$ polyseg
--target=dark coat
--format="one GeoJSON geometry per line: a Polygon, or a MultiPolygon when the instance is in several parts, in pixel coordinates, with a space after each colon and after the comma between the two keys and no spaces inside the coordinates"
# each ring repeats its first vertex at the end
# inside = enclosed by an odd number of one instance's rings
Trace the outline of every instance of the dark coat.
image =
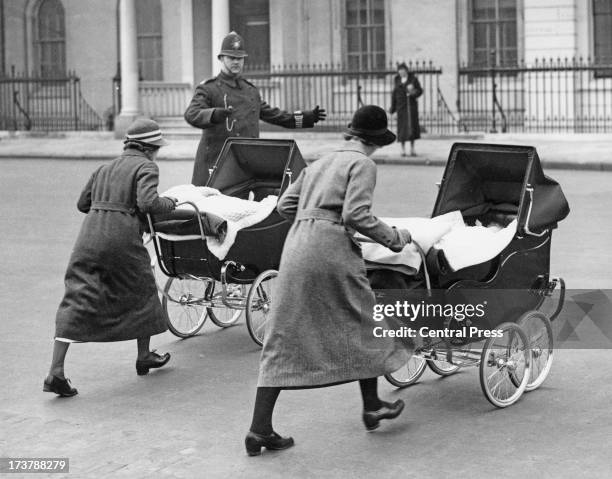
{"type": "Polygon", "coordinates": [[[395,78],[395,87],[392,93],[391,113],[397,113],[397,141],[400,142],[415,140],[420,138],[420,130],[417,98],[421,96],[423,92],[422,88],[416,76],[409,74],[408,79],[406,83],[402,83],[398,74],[395,78]],[[412,93],[408,93],[408,85],[412,84],[413,89],[412,93]]]}
{"type": "Polygon", "coordinates": [[[233,77],[221,72],[217,77],[210,79],[199,84],[191,101],[184,115],[185,120],[192,126],[203,129],[202,135],[196,155],[192,179],[192,183],[197,186],[205,185],[209,176],[209,170],[215,163],[225,141],[229,137],[259,138],[259,120],[287,128],[311,128],[314,124],[313,120],[298,112],[291,113],[272,107],[263,101],[257,87],[242,77],[233,77]],[[211,119],[214,108],[225,108],[229,106],[233,106],[233,114],[225,121],[219,124],[212,123],[211,119]],[[227,125],[232,128],[228,131],[227,125]]]}
{"type": "Polygon", "coordinates": [[[65,293],[56,315],[56,337],[80,341],[118,341],[150,336],[166,331],[165,315],[158,297],[155,281],[151,268],[149,255],[143,244],[142,237],[145,214],[171,211],[174,207],[174,201],[157,196],[158,166],[138,150],[128,149],[116,160],[97,169],[90,178],[82,192],[77,205],[78,209],[87,215],[83,223],[69,262],[65,277],[65,293]]]}
{"type": "Polygon", "coordinates": [[[401,249],[403,245],[397,231],[375,217],[371,212],[372,197],[376,179],[376,166],[372,160],[350,145],[320,159],[307,167],[281,197],[277,209],[281,215],[293,222],[284,246],[277,280],[274,286],[261,359],[258,386],[297,387],[310,387],[379,376],[397,370],[408,361],[410,355],[404,346],[392,339],[368,348],[367,325],[372,325],[371,312],[376,299],[368,281],[360,246],[352,235],[357,231],[395,250],[401,249]]]}

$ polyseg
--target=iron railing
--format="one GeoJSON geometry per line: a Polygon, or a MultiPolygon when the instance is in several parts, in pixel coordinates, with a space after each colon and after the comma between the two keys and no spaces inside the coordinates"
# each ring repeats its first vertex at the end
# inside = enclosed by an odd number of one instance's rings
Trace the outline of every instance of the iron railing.
{"type": "MultiPolygon", "coordinates": [[[[312,109],[318,104],[327,110],[327,121],[317,124],[317,131],[342,129],[346,127],[356,109],[363,104],[375,104],[389,110],[396,72],[395,64],[381,70],[358,71],[345,68],[339,65],[319,64],[321,65],[291,65],[266,69],[256,68],[246,72],[244,76],[258,86],[263,99],[271,105],[291,111],[299,109],[312,109]]],[[[443,71],[429,62],[410,62],[407,67],[416,74],[423,89],[423,95],[418,99],[420,126],[424,132],[438,134],[451,134],[458,131],[459,123],[447,105],[440,89],[439,78],[443,71]]],[[[390,127],[396,128],[396,115],[392,115],[390,127]]],[[[274,129],[275,127],[262,124],[262,129],[274,129]]]]}
{"type": "Polygon", "coordinates": [[[104,128],[104,121],[82,96],[80,85],[80,79],[72,72],[62,77],[56,77],[50,78],[16,73],[13,68],[10,75],[0,77],[0,130],[27,130],[50,131],[75,130],[99,130],[104,128]]]}
{"type": "MultiPolygon", "coordinates": [[[[386,69],[371,71],[353,71],[340,66],[322,65],[292,65],[280,67],[249,67],[244,76],[258,86],[262,99],[271,105],[290,111],[310,109],[319,105],[327,110],[327,121],[317,124],[317,131],[331,130],[336,131],[346,127],[356,109],[363,104],[376,104],[386,109],[390,107],[396,69],[392,64],[386,69]]],[[[439,80],[442,70],[431,63],[408,63],[409,69],[415,72],[423,88],[423,94],[418,100],[421,129],[426,132],[437,134],[451,134],[457,132],[459,123],[446,103],[440,89],[439,80]]],[[[193,89],[183,83],[145,82],[138,84],[143,114],[154,117],[182,117],[193,94],[193,89]]],[[[121,80],[117,75],[113,80],[113,102],[115,115],[119,113],[121,106],[121,80]]],[[[262,123],[262,129],[272,130],[277,127],[262,123]]],[[[395,129],[396,117],[392,116],[390,126],[395,129]]]]}
{"type": "Polygon", "coordinates": [[[530,66],[523,63],[515,67],[480,68],[462,67],[459,72],[458,114],[463,125],[470,130],[490,132],[595,133],[612,132],[612,65],[597,64],[589,59],[551,59],[533,62],[530,66]]]}

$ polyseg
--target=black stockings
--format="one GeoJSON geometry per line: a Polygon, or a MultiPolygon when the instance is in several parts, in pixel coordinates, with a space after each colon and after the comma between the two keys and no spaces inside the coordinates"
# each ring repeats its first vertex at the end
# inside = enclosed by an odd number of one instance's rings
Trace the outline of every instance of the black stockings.
{"type": "MultiPolygon", "coordinates": [[[[276,402],[281,390],[281,387],[258,387],[256,395],[252,423],[249,431],[262,435],[269,435],[273,433],[272,420],[272,416],[276,402]]],[[[377,377],[372,378],[359,380],[363,404],[364,411],[375,411],[380,409],[383,405],[377,393],[377,377]]]]}
{"type": "Polygon", "coordinates": [[[363,401],[364,411],[375,411],[379,410],[382,406],[382,402],[378,396],[377,389],[377,376],[372,378],[359,380],[359,382],[363,401]]]}
{"type": "Polygon", "coordinates": [[[275,404],[281,389],[278,387],[258,387],[256,395],[253,417],[250,431],[262,435],[269,435],[273,433],[272,422],[272,416],[275,404]]]}

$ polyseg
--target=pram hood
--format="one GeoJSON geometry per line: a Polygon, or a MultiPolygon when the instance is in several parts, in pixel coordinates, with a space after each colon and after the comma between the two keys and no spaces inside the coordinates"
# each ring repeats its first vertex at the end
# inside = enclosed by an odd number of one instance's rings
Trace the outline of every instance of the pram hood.
{"type": "Polygon", "coordinates": [[[569,206],[560,186],[556,181],[544,174],[536,149],[530,146],[466,143],[455,143],[451,149],[432,216],[436,216],[459,209],[464,216],[475,216],[492,211],[515,213],[518,218],[518,233],[537,233],[549,228],[553,228],[569,214],[569,206]]]}
{"type": "Polygon", "coordinates": [[[215,188],[229,195],[228,190],[234,190],[243,185],[263,186],[278,190],[275,194],[280,195],[291,182],[295,180],[301,171],[306,165],[295,141],[291,140],[228,138],[222,148],[206,186],[215,188]]]}

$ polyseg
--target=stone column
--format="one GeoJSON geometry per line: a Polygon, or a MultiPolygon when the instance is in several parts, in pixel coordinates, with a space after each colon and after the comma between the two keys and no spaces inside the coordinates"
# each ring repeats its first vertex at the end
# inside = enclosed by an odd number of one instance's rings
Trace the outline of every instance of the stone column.
{"type": "Polygon", "coordinates": [[[220,64],[217,58],[218,53],[221,49],[221,45],[224,37],[230,32],[229,7],[229,0],[212,0],[212,17],[211,21],[212,47],[212,74],[217,75],[220,70],[220,64]]]}
{"type": "Polygon", "coordinates": [[[194,80],[194,49],[192,0],[181,0],[181,43],[182,65],[182,82],[187,83],[193,86],[194,80]]]}
{"type": "Polygon", "coordinates": [[[115,137],[120,138],[124,136],[128,126],[140,115],[138,58],[137,53],[137,37],[135,0],[120,0],[119,14],[120,30],[120,51],[121,73],[121,111],[115,121],[115,137]]]}

